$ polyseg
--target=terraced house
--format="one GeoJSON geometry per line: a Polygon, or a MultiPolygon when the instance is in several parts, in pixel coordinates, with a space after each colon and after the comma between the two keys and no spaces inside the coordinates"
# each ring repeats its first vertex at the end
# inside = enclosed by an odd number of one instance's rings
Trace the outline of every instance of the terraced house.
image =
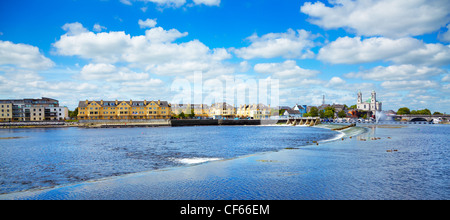
{"type": "Polygon", "coordinates": [[[145,101],[132,101],[134,100],[126,101],[117,101],[119,100],[111,101],[91,101],[88,100],[84,101],[80,101],[78,107],[78,120],[127,120],[150,119],[170,119],[171,115],[171,105],[166,101],[145,101]]]}

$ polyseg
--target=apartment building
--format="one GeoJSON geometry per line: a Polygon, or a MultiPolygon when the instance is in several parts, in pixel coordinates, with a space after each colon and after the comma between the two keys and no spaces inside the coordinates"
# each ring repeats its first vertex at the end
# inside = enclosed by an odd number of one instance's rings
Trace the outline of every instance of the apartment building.
{"type": "Polygon", "coordinates": [[[236,113],[235,107],[225,102],[221,103],[218,103],[212,104],[211,108],[210,106],[209,117],[215,119],[234,118],[236,113]]]}
{"type": "Polygon", "coordinates": [[[271,105],[267,106],[263,104],[256,104],[248,105],[244,104],[246,105],[240,105],[240,107],[236,109],[236,117],[242,118],[261,119],[269,119],[270,115],[270,106],[271,105]]]}
{"type": "Polygon", "coordinates": [[[171,105],[166,101],[145,101],[132,101],[134,100],[126,101],[102,101],[104,100],[96,101],[91,101],[88,100],[84,101],[80,101],[78,107],[78,120],[119,120],[123,119],[127,120],[146,119],[171,119],[171,105]]]}
{"type": "Polygon", "coordinates": [[[3,122],[11,122],[13,120],[13,116],[12,103],[6,103],[0,102],[0,121],[3,122]]]}
{"type": "Polygon", "coordinates": [[[68,107],[59,106],[59,101],[55,99],[43,97],[40,99],[14,99],[0,100],[0,121],[46,121],[65,120],[68,116],[68,107]]]}
{"type": "Polygon", "coordinates": [[[183,113],[187,115],[192,113],[192,110],[194,110],[195,117],[200,118],[209,118],[210,108],[208,105],[204,104],[172,104],[171,107],[172,115],[178,115],[182,113],[183,113]]]}

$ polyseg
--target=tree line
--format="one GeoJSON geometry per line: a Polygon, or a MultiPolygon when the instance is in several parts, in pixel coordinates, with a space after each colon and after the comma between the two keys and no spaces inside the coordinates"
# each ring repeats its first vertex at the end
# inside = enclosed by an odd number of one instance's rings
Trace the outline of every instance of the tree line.
{"type": "Polygon", "coordinates": [[[400,108],[397,112],[397,115],[443,115],[441,112],[435,112],[432,114],[430,110],[429,109],[417,110],[410,110],[410,109],[406,107],[402,107],[404,108],[400,108]]]}

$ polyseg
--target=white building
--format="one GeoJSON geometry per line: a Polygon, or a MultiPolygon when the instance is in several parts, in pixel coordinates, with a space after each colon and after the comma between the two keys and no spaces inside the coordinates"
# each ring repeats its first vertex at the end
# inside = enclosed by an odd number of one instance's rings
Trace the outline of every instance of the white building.
{"type": "Polygon", "coordinates": [[[376,92],[374,91],[372,91],[371,96],[372,97],[365,102],[363,102],[362,94],[361,91],[358,94],[357,106],[357,110],[367,111],[372,113],[373,114],[378,111],[382,111],[382,103],[376,100],[376,92]]]}

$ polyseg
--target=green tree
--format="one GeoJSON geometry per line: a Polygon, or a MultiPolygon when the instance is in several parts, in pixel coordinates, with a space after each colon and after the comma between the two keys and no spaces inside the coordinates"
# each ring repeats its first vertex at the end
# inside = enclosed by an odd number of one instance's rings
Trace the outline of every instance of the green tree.
{"type": "Polygon", "coordinates": [[[320,111],[319,114],[320,119],[321,118],[325,118],[325,114],[324,111],[320,111]]]}
{"type": "Polygon", "coordinates": [[[334,111],[333,111],[330,109],[329,109],[324,112],[324,116],[327,118],[334,118],[334,111]]]}
{"type": "Polygon", "coordinates": [[[353,105],[349,107],[352,109],[357,109],[357,105],[353,105]]]}
{"type": "Polygon", "coordinates": [[[346,112],[343,110],[339,112],[338,115],[339,118],[343,118],[347,116],[346,112]]]}
{"type": "Polygon", "coordinates": [[[334,108],[330,106],[331,107],[327,107],[323,110],[327,111],[328,111],[328,110],[333,112],[334,114],[335,112],[335,108],[334,108]]]}
{"type": "Polygon", "coordinates": [[[315,117],[319,116],[319,111],[317,107],[312,107],[310,110],[309,115],[310,113],[310,117],[315,117]]]}
{"type": "Polygon", "coordinates": [[[78,108],[77,108],[73,111],[69,111],[69,117],[72,118],[77,118],[78,114],[78,108]]]}
{"type": "Polygon", "coordinates": [[[195,110],[193,109],[191,109],[191,113],[189,115],[190,118],[194,118],[195,116],[195,110]]]}
{"type": "Polygon", "coordinates": [[[410,109],[406,107],[402,107],[404,108],[400,108],[397,112],[397,115],[409,115],[410,113],[410,109]]]}
{"type": "Polygon", "coordinates": [[[178,116],[178,118],[182,119],[186,118],[186,114],[185,116],[184,112],[181,112],[178,116]]]}
{"type": "Polygon", "coordinates": [[[425,109],[423,110],[419,110],[418,109],[417,114],[422,115],[431,115],[431,111],[429,109],[425,109]]]}
{"type": "Polygon", "coordinates": [[[443,115],[443,113],[439,112],[434,112],[433,115],[443,115]]]}

